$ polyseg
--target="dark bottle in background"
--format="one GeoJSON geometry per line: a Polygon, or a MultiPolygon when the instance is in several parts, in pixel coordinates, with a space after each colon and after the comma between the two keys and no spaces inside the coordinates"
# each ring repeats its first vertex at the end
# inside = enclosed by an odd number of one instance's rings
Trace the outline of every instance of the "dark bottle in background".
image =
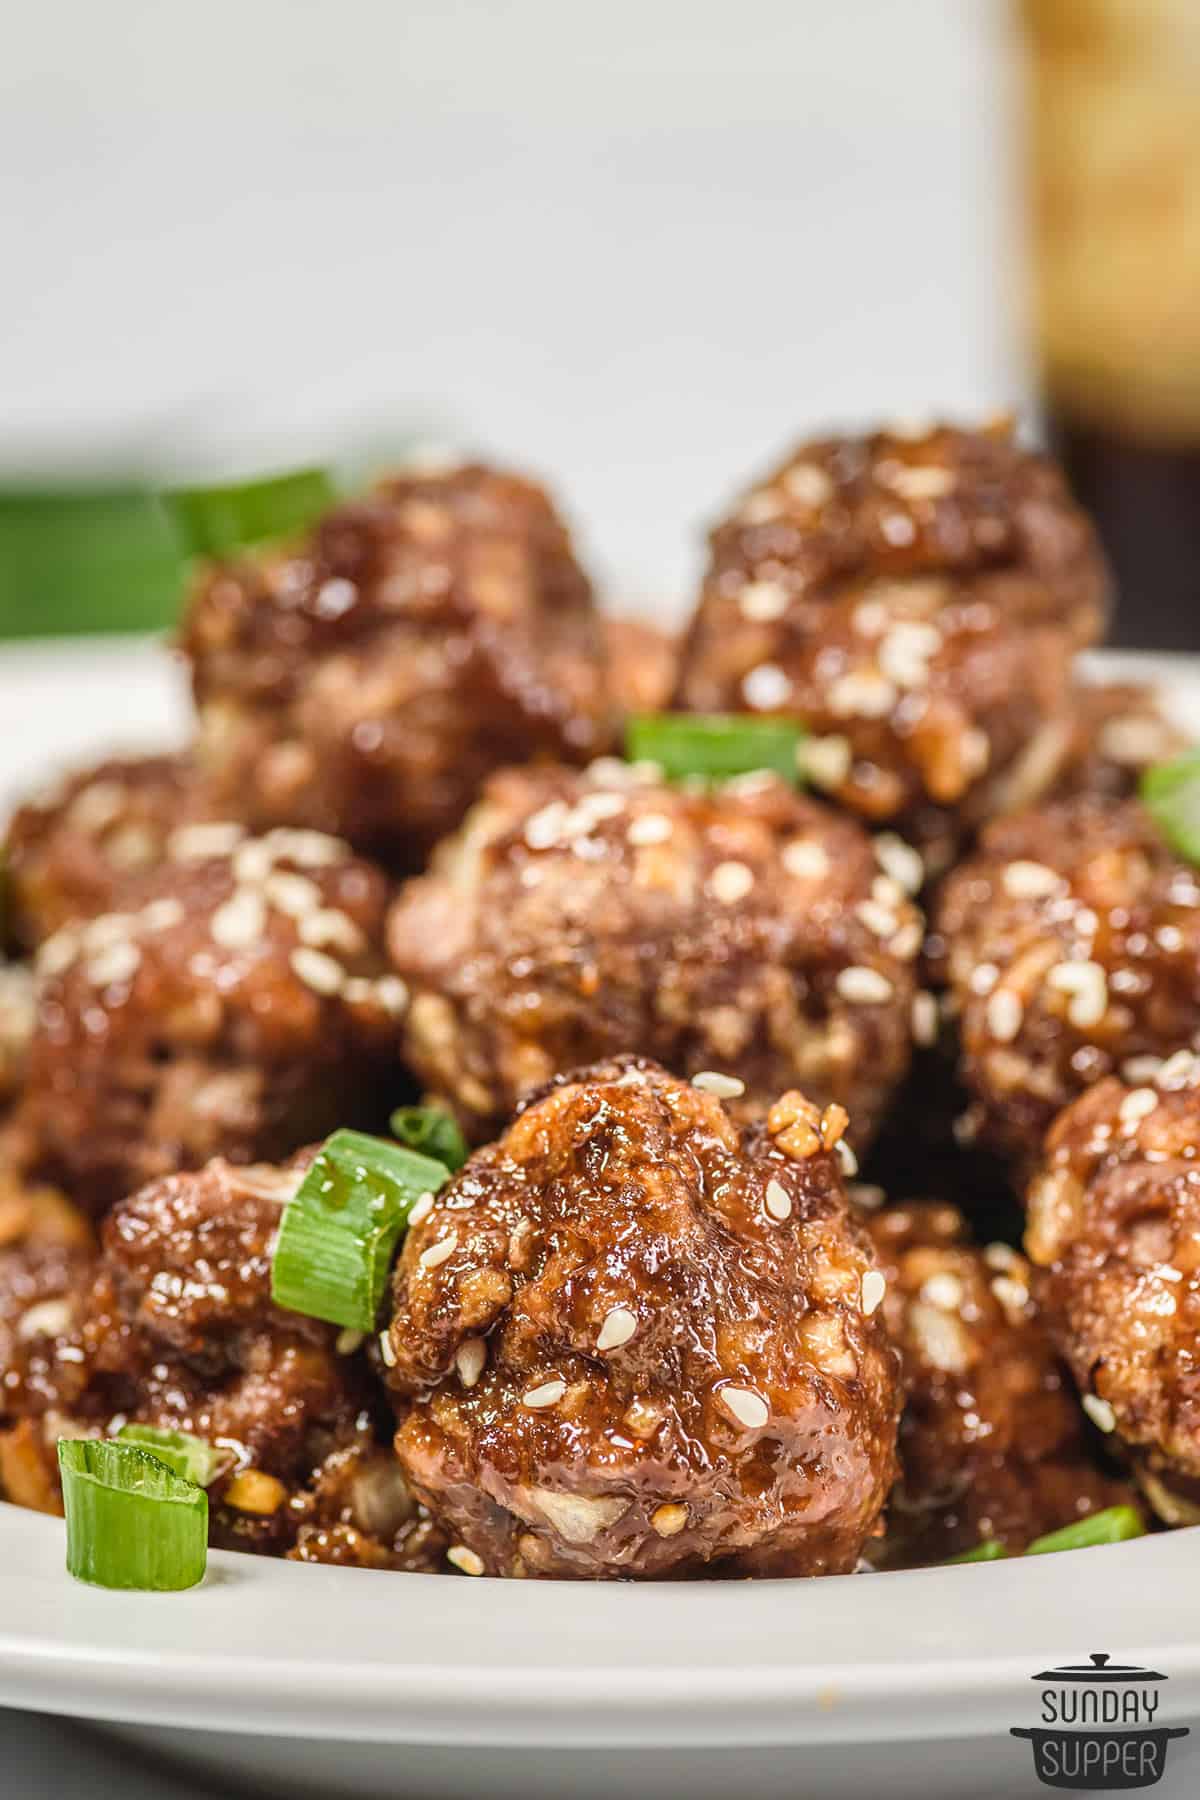
{"type": "Polygon", "coordinates": [[[1021,0],[1027,183],[1031,212],[1032,330],[1049,441],[1063,461],[1079,498],[1095,517],[1116,571],[1119,598],[1111,639],[1118,644],[1200,651],[1200,0],[1021,0]]]}

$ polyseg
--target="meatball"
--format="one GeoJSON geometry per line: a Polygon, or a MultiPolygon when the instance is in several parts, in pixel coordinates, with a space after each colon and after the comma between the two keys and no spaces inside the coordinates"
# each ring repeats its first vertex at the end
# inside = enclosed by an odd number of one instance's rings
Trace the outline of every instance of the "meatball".
{"type": "Polygon", "coordinates": [[[1117,799],[1135,796],[1141,774],[1153,764],[1171,759],[1187,748],[1188,738],[1164,712],[1160,697],[1151,686],[1135,683],[1083,683],[1076,689],[1072,711],[1072,736],[1049,797],[1060,799],[1084,793],[1117,799]]]}
{"type": "Polygon", "coordinates": [[[477,1139],[498,1128],[519,1101],[557,1073],[616,1053],[647,1053],[681,1075],[722,1068],[739,1088],[739,1115],[760,1117],[782,1089],[798,1084],[821,1104],[836,1100],[849,1110],[858,1144],[869,1138],[909,1059],[914,960],[922,938],[921,917],[879,858],[918,885],[920,861],[896,842],[875,847],[855,823],[832,814],[771,776],[751,776],[709,791],[667,785],[643,767],[602,760],[583,773],[560,769],[504,771],[493,779],[459,835],[441,847],[430,874],[407,885],[388,921],[390,955],[413,994],[404,1032],[408,1061],[424,1082],[454,1108],[477,1139]]]}
{"type": "Polygon", "coordinates": [[[965,1221],[953,1205],[918,1203],[875,1212],[867,1222],[887,1287],[883,1307],[887,1329],[902,1355],[905,1404],[899,1439],[901,1475],[890,1501],[887,1563],[936,1563],[989,1538],[1019,1552],[1032,1539],[1127,1497],[1125,1487],[1099,1469],[1088,1455],[1079,1403],[1030,1300],[1030,1269],[1022,1257],[1000,1241],[978,1250],[969,1241],[965,1221]]]}
{"type": "Polygon", "coordinates": [[[1140,804],[1082,796],[989,825],[978,852],[949,876],[937,906],[931,950],[960,1016],[962,1076],[973,1100],[965,1126],[980,1139],[1022,1162],[1037,1156],[1044,1132],[1058,1111],[1090,1084],[1119,1069],[1135,1081],[1191,1038],[1200,1024],[1200,874],[1173,854],[1140,804]]]}
{"type": "Polygon", "coordinates": [[[341,1123],[375,1123],[397,1084],[394,1068],[403,985],[384,970],[381,940],[388,887],[380,872],[351,856],[345,845],[317,833],[278,831],[260,839],[245,837],[238,826],[211,824],[185,826],[169,840],[169,863],[122,894],[123,910],[56,933],[38,952],[38,1006],[24,1094],[15,1118],[30,1145],[29,1165],[97,1213],[147,1180],[177,1168],[197,1167],[219,1152],[237,1163],[282,1156],[341,1123]]]}
{"type": "MultiPolygon", "coordinates": [[[[200,1172],[169,1176],[142,1189],[113,1209],[103,1224],[99,1258],[52,1316],[44,1309],[38,1330],[26,1334],[18,1369],[24,1391],[23,1422],[51,1468],[56,1437],[114,1431],[127,1421],[194,1433],[220,1451],[222,1462],[210,1490],[212,1540],[236,1548],[277,1551],[293,1543],[302,1528],[310,1539],[313,1521],[353,1507],[353,1484],[381,1454],[374,1432],[374,1385],[354,1339],[319,1321],[279,1309],[270,1298],[271,1256],[283,1206],[303,1174],[310,1152],[285,1169],[265,1164],[239,1168],[217,1159],[200,1172]]],[[[385,1520],[399,1533],[421,1522],[407,1494],[385,1520]]],[[[383,1500],[376,1490],[374,1517],[360,1521],[364,1538],[385,1522],[383,1500]]]]}
{"type": "Polygon", "coordinates": [[[299,546],[202,571],[182,629],[201,719],[199,756],[227,810],[257,826],[304,825],[343,835],[361,848],[415,867],[433,842],[458,823],[487,773],[499,764],[538,756],[585,761],[603,747],[609,731],[601,623],[563,524],[542,488],[477,464],[438,474],[403,473],[381,483],[369,497],[337,506],[299,546]]]}
{"type": "Polygon", "coordinates": [[[1200,1266],[1200,1059],[1183,1050],[1163,1064],[1153,1084],[1132,1086],[1113,1077],[1086,1092],[1056,1120],[1028,1194],[1027,1252],[1039,1271],[1036,1290],[1048,1328],[1084,1393],[1088,1415],[1130,1453],[1153,1501],[1170,1518],[1169,1496],[1176,1484],[1200,1498],[1200,1266]]]}
{"type": "Polygon", "coordinates": [[[18,808],[9,826],[4,851],[10,914],[7,926],[15,943],[31,950],[66,924],[114,910],[120,891],[132,878],[160,865],[169,835],[187,818],[203,811],[202,789],[189,758],[162,755],[110,760],[74,773],[18,808]]]}
{"type": "Polygon", "coordinates": [[[891,1480],[898,1399],[896,1360],[863,1283],[873,1265],[866,1239],[849,1217],[836,1146],[845,1122],[840,1108],[818,1109],[795,1091],[780,1098],[765,1125],[740,1129],[711,1090],[677,1081],[646,1059],[625,1058],[555,1080],[494,1144],[476,1153],[410,1229],[395,1276],[395,1308],[384,1357],[401,1406],[395,1449],[415,1491],[456,1541],[449,1557],[466,1572],[589,1579],[698,1573],[799,1575],[850,1571],[878,1518],[891,1480]]]}
{"type": "Polygon", "coordinates": [[[4,962],[0,957],[0,1111],[16,1096],[23,1083],[35,1015],[34,984],[31,970],[25,964],[4,962]]]}
{"type": "Polygon", "coordinates": [[[667,708],[675,685],[678,645],[674,636],[640,619],[608,615],[604,620],[609,676],[609,690],[616,713],[622,717],[632,714],[655,712],[667,708]]]}
{"type": "Polygon", "coordinates": [[[749,492],[711,535],[711,563],[681,657],[678,703],[694,711],[795,712],[811,729],[806,763],[811,780],[870,822],[901,822],[910,837],[934,842],[998,809],[1029,765],[1055,767],[1069,735],[1069,678],[1073,652],[1100,635],[1108,582],[1097,539],[1053,463],[1017,448],[1006,425],[971,432],[941,426],[916,437],[885,430],[864,438],[821,440],[804,446],[749,492]]]}

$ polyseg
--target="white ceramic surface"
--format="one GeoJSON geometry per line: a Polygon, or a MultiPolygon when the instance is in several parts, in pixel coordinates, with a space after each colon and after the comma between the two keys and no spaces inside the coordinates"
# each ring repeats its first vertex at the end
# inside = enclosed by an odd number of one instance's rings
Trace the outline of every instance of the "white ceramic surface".
{"type": "MultiPolygon", "coordinates": [[[[145,1745],[188,1760],[224,1781],[237,1776],[290,1796],[509,1796],[564,1792],[590,1800],[627,1786],[652,1800],[686,1794],[708,1800],[736,1788],[766,1800],[776,1795],[1009,1796],[1036,1792],[1027,1747],[1008,1728],[1035,1723],[1033,1673],[1099,1649],[1167,1675],[1157,1724],[1198,1723],[1174,1749],[1163,1794],[1196,1792],[1200,1747],[1200,1529],[1079,1555],[827,1581],[629,1585],[530,1583],[370,1574],[214,1552],[204,1584],[185,1595],[114,1595],[71,1582],[64,1572],[62,1522],[0,1505],[0,1703],[108,1722],[145,1745]]],[[[159,650],[139,645],[0,653],[0,796],[59,760],[114,740],[145,743],[182,727],[178,686],[159,650]]],[[[1134,661],[1134,669],[1170,677],[1181,717],[1200,727],[1200,667],[1134,661]]],[[[1103,659],[1106,672],[1128,674],[1132,659],[1103,659]]]]}

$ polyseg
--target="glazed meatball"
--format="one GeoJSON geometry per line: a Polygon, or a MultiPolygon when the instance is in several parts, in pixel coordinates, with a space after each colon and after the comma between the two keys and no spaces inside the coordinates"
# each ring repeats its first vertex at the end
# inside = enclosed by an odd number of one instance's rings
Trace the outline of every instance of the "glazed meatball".
{"type": "Polygon", "coordinates": [[[797,1575],[849,1571],[873,1530],[891,1480],[898,1397],[896,1362],[863,1283],[873,1265],[866,1239],[849,1217],[836,1147],[846,1116],[835,1105],[822,1113],[795,1091],[779,1099],[765,1126],[739,1128],[713,1092],[674,1079],[645,1059],[625,1058],[561,1078],[528,1105],[499,1141],[475,1154],[409,1231],[395,1278],[395,1307],[385,1358],[401,1407],[395,1449],[415,1491],[455,1540],[450,1559],[469,1573],[600,1578],[716,1573],[797,1575]]]}
{"type": "Polygon", "coordinates": [[[680,1074],[726,1070],[739,1088],[738,1114],[760,1117],[782,1089],[797,1084],[822,1105],[835,1099],[849,1110],[857,1143],[865,1143],[907,1065],[921,917],[879,857],[919,885],[919,860],[896,843],[877,848],[858,827],[765,775],[698,792],[666,784],[645,768],[603,760],[586,771],[513,769],[494,778],[458,836],[441,847],[430,875],[406,886],[388,922],[390,954],[413,995],[405,1026],[407,1059],[423,1081],[455,1109],[476,1139],[499,1127],[520,1100],[557,1073],[612,1054],[646,1053],[680,1074]]]}
{"type": "Polygon", "coordinates": [[[1200,1058],[1182,1050],[1163,1064],[1154,1083],[1132,1086],[1112,1077],[1080,1097],[1055,1123],[1047,1138],[1045,1156],[1029,1188],[1026,1248],[1039,1273],[1036,1290],[1049,1329],[1081,1388],[1090,1417],[1129,1451],[1152,1500],[1172,1523],[1170,1497],[1176,1485],[1200,1500],[1200,1058]]]}
{"type": "Polygon", "coordinates": [[[1151,686],[1134,683],[1083,683],[1076,688],[1072,708],[1072,733],[1066,755],[1055,778],[1050,798],[1061,799],[1084,793],[1118,800],[1135,796],[1142,773],[1156,763],[1172,759],[1188,747],[1188,738],[1163,710],[1161,698],[1151,686]]]}
{"type": "Polygon", "coordinates": [[[401,474],[381,483],[368,498],[340,505],[298,547],[203,571],[182,628],[200,714],[200,758],[229,812],[258,826],[305,825],[345,836],[360,848],[415,867],[433,842],[458,823],[488,772],[501,763],[538,757],[585,761],[604,745],[609,730],[601,624],[565,529],[544,490],[529,482],[474,464],[441,474],[401,474]]]}
{"type": "Polygon", "coordinates": [[[964,1218],[953,1205],[918,1203],[874,1212],[867,1221],[886,1286],[883,1308],[887,1329],[902,1355],[905,1402],[899,1441],[901,1476],[891,1497],[885,1561],[893,1565],[939,1562],[988,1538],[1000,1541],[1017,1552],[1034,1538],[1128,1497],[1123,1485],[1100,1470],[1087,1453],[1079,1402],[1037,1315],[1029,1290],[1031,1274],[1026,1260],[1000,1241],[981,1250],[970,1245],[964,1218]]]}
{"type": "Polygon", "coordinates": [[[1200,873],[1174,856],[1140,805],[1085,796],[989,825],[978,853],[949,876],[938,904],[931,947],[960,1016],[962,1075],[973,1100],[965,1126],[981,1140],[1024,1162],[1038,1155],[1043,1134],[1058,1111],[1087,1086],[1118,1069],[1135,1080],[1190,1039],[1200,1026],[1200,873]]]}
{"type": "Polygon", "coordinates": [[[8,928],[15,943],[30,950],[71,921],[87,919],[114,910],[120,890],[133,878],[157,867],[163,860],[167,838],[187,818],[203,811],[203,789],[188,758],[164,755],[108,760],[66,778],[19,807],[10,824],[4,848],[9,909],[8,928]]]}
{"type": "Polygon", "coordinates": [[[1100,634],[1108,580],[1095,536],[1052,462],[1019,449],[1003,426],[972,432],[940,427],[916,437],[885,430],[864,438],[820,440],[802,447],[747,494],[712,534],[710,567],[682,654],[678,700],[691,711],[795,712],[811,729],[806,761],[811,780],[870,822],[901,822],[910,838],[933,842],[999,808],[1028,765],[1046,763],[1046,741],[1064,750],[1072,653],[1100,634]]]}
{"type": "Polygon", "coordinates": [[[678,645],[674,636],[642,620],[624,616],[607,616],[604,620],[610,693],[614,710],[621,719],[631,714],[658,712],[668,706],[675,685],[678,645]]]}
{"type": "Polygon", "coordinates": [[[280,1157],[340,1124],[374,1123],[399,1085],[394,1068],[403,986],[384,970],[381,939],[388,886],[379,871],[351,856],[346,845],[316,833],[277,831],[257,840],[233,825],[211,824],[185,826],[169,840],[169,863],[122,896],[123,910],[59,932],[38,952],[38,1006],[26,1086],[16,1119],[30,1143],[30,1166],[98,1213],[143,1182],[174,1169],[199,1166],[216,1153],[238,1162],[280,1157]]]}

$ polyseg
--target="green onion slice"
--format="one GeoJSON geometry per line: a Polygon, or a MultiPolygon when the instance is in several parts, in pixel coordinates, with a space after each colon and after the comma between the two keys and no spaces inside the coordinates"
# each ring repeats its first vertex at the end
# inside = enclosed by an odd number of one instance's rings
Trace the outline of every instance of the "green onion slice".
{"type": "Polygon", "coordinates": [[[116,1435],[116,1441],[136,1443],[184,1479],[202,1488],[210,1485],[222,1463],[222,1456],[206,1440],[182,1431],[132,1423],[124,1425],[116,1435]]]}
{"type": "Polygon", "coordinates": [[[136,1443],[89,1439],[59,1439],[58,1454],[66,1519],[68,1572],[80,1580],[107,1588],[164,1591],[190,1588],[202,1579],[206,1566],[208,1510],[207,1494],[136,1443]]]}
{"type": "Polygon", "coordinates": [[[795,786],[801,782],[800,750],[805,734],[799,721],[779,716],[717,715],[664,713],[635,715],[627,722],[626,753],[629,760],[658,763],[669,780],[697,777],[718,781],[760,771],[772,771],[795,786]]]}
{"type": "Polygon", "coordinates": [[[282,1307],[352,1329],[373,1331],[396,1243],[414,1205],[423,1194],[437,1192],[450,1176],[445,1164],[388,1141],[349,1130],[339,1130],[327,1140],[284,1211],[272,1265],[272,1298],[282,1307]]]}
{"type": "Polygon", "coordinates": [[[463,1134],[454,1118],[441,1108],[430,1106],[415,1106],[396,1109],[390,1117],[391,1130],[399,1142],[409,1148],[426,1154],[441,1163],[451,1172],[457,1171],[467,1159],[470,1151],[463,1134]]]}
{"type": "Polygon", "coordinates": [[[1142,774],[1140,790],[1143,803],[1171,847],[1188,861],[1200,865],[1200,748],[1195,748],[1170,761],[1152,766],[1142,774]]]}
{"type": "Polygon", "coordinates": [[[1009,1554],[1004,1544],[996,1539],[984,1539],[974,1546],[947,1559],[944,1566],[993,1561],[1006,1558],[1009,1554]]]}
{"type": "Polygon", "coordinates": [[[164,497],[182,547],[190,554],[212,556],[269,539],[287,536],[307,526],[334,502],[338,494],[333,480],[324,469],[310,468],[240,484],[176,490],[164,497]]]}
{"type": "Polygon", "coordinates": [[[1024,1554],[1033,1555],[1079,1549],[1137,1538],[1145,1534],[1145,1526],[1138,1509],[1128,1504],[1099,1511],[1034,1540],[1028,1546],[1024,1554]]]}

